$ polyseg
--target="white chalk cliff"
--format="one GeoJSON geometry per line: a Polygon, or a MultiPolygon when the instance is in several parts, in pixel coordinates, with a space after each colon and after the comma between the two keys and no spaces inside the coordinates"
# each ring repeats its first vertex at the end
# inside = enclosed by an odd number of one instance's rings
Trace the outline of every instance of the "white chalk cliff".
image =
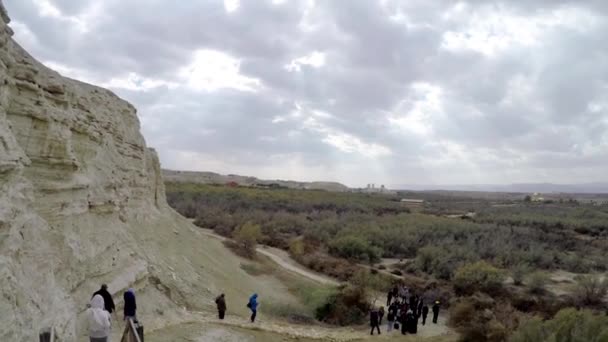
{"type": "MultiPolygon", "coordinates": [[[[239,261],[217,242],[208,240],[166,204],[161,172],[157,154],[146,146],[134,107],[108,90],[63,77],[35,60],[13,40],[7,13],[0,0],[0,314],[0,341],[34,341],[41,327],[55,326],[63,341],[81,340],[83,333],[80,320],[92,293],[103,283],[108,283],[120,306],[122,291],[131,286],[136,286],[141,314],[149,330],[178,320],[183,308],[190,310],[213,310],[212,298],[221,290],[229,295],[246,297],[255,287],[255,282],[239,268],[239,261]]],[[[281,296],[277,291],[268,288],[268,295],[281,296]]]]}

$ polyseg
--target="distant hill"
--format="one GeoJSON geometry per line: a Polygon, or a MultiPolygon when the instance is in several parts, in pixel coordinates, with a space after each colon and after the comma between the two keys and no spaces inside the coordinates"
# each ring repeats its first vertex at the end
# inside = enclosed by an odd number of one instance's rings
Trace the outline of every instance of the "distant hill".
{"type": "Polygon", "coordinates": [[[496,192],[513,193],[536,193],[555,194],[560,193],[583,194],[601,194],[608,193],[608,183],[594,183],[572,184],[536,183],[514,183],[516,184],[496,185],[489,184],[469,185],[403,185],[395,186],[396,189],[418,190],[439,190],[462,191],[496,192]]]}
{"type": "Polygon", "coordinates": [[[184,171],[166,170],[162,170],[164,181],[201,183],[204,184],[224,184],[235,183],[241,186],[248,186],[273,187],[271,186],[283,187],[292,189],[323,190],[335,192],[344,192],[349,190],[348,186],[335,182],[302,182],[287,180],[263,180],[255,177],[235,175],[223,175],[212,172],[184,171]]]}

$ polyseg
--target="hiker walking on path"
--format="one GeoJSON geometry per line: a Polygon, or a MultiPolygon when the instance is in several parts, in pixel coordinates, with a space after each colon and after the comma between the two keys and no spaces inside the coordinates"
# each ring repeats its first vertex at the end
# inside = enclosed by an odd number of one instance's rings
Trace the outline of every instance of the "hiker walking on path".
{"type": "Polygon", "coordinates": [[[426,322],[427,317],[429,312],[429,307],[426,305],[425,304],[422,308],[422,325],[424,326],[426,322]]]}
{"type": "Polygon", "coordinates": [[[251,319],[251,323],[255,322],[255,319],[257,315],[257,309],[259,304],[257,300],[258,296],[257,294],[253,294],[250,298],[248,303],[247,306],[252,312],[251,319]]]}
{"type": "Polygon", "coordinates": [[[223,293],[215,299],[215,302],[217,306],[218,314],[220,320],[223,320],[225,315],[226,309],[225,294],[223,293]]]}
{"type": "Polygon", "coordinates": [[[440,302],[438,301],[436,301],[432,308],[433,314],[433,323],[436,324],[437,324],[438,317],[440,308],[440,302]]]}
{"type": "Polygon", "coordinates": [[[90,342],[107,342],[110,335],[111,323],[111,317],[109,312],[104,309],[105,303],[103,297],[97,294],[98,295],[94,295],[90,303],[90,308],[88,308],[86,313],[87,317],[87,326],[89,333],[90,342]]]}
{"type": "Polygon", "coordinates": [[[384,316],[385,312],[384,308],[382,305],[379,309],[378,314],[379,312],[379,326],[382,325],[382,320],[384,316]]]}
{"type": "Polygon", "coordinates": [[[107,291],[108,287],[106,284],[102,284],[101,289],[96,292],[93,294],[92,299],[95,295],[99,295],[103,298],[105,310],[110,314],[114,312],[115,310],[115,305],[111,294],[107,291]]]}
{"type": "Polygon", "coordinates": [[[374,333],[374,329],[377,329],[377,331],[379,335],[381,334],[379,324],[379,311],[375,308],[370,311],[370,320],[371,330],[370,335],[373,335],[374,333]]]}
{"type": "Polygon", "coordinates": [[[124,318],[125,320],[132,319],[137,322],[136,314],[136,310],[137,310],[135,293],[133,288],[129,288],[124,294],[124,318]]]}

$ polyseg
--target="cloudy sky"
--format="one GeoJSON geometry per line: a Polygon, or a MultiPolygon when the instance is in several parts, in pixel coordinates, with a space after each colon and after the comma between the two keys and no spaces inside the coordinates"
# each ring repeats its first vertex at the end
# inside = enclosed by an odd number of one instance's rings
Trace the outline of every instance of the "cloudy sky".
{"type": "Polygon", "coordinates": [[[608,0],[472,0],[463,2],[443,0],[239,0],[3,0],[10,14],[16,40],[39,60],[63,74],[110,88],[137,106],[147,144],[158,149],[164,168],[212,171],[299,180],[337,180],[352,186],[375,184],[470,184],[526,182],[578,183],[608,180],[608,0]]]}

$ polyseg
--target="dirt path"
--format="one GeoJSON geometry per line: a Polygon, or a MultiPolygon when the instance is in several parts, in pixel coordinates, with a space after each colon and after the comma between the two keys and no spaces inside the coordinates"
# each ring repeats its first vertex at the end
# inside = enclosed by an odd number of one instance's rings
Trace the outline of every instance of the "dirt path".
{"type": "Polygon", "coordinates": [[[383,321],[382,335],[370,338],[368,327],[338,328],[316,325],[294,325],[265,319],[263,312],[261,310],[258,321],[252,324],[245,317],[228,316],[222,322],[213,315],[201,312],[193,313],[191,319],[181,324],[154,331],[145,336],[148,342],[183,341],[194,341],[198,342],[215,341],[286,341],[290,340],[303,341],[363,341],[380,339],[389,340],[398,339],[402,341],[455,341],[457,336],[446,328],[441,316],[439,324],[429,324],[425,326],[419,325],[418,334],[404,336],[394,330],[390,335],[386,331],[386,325],[383,321]]]}
{"type": "MultiPolygon", "coordinates": [[[[259,253],[266,256],[281,267],[288,271],[299,275],[324,285],[332,285],[336,286],[340,284],[340,282],[336,280],[326,276],[309,270],[300,265],[290,257],[288,253],[279,249],[266,246],[258,246],[256,250],[259,253]]],[[[200,230],[202,234],[224,241],[226,238],[215,233],[209,229],[201,229],[200,230]]]]}

